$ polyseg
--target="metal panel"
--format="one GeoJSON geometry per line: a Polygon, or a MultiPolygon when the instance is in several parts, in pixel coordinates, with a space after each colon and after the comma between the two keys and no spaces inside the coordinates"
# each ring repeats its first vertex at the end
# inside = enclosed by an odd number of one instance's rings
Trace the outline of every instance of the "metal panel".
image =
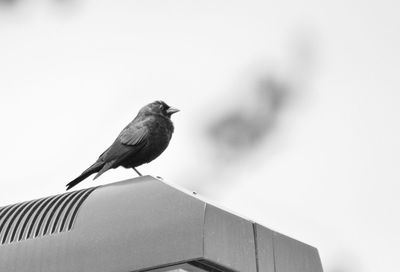
{"type": "Polygon", "coordinates": [[[229,268],[236,271],[247,272],[253,272],[257,271],[256,266],[255,247],[252,223],[249,221],[231,214],[227,212],[208,204],[206,206],[204,229],[204,257],[208,260],[229,268]]]}
{"type": "Polygon", "coordinates": [[[189,194],[183,192],[152,177],[146,176],[95,188],[91,188],[0,208],[0,243],[0,267],[0,271],[37,272],[71,272],[82,271],[109,272],[113,271],[124,272],[141,271],[187,263],[186,269],[201,269],[207,271],[276,272],[322,272],[322,266],[316,249],[208,204],[189,194]]]}
{"type": "Polygon", "coordinates": [[[274,261],[273,237],[274,233],[269,229],[262,226],[258,224],[254,223],[253,226],[255,235],[257,252],[256,252],[258,271],[263,272],[275,272],[274,261]]]}
{"type": "Polygon", "coordinates": [[[281,234],[274,232],[274,249],[276,272],[323,272],[322,267],[318,252],[315,248],[281,234]]]}
{"type": "Polygon", "coordinates": [[[73,228],[69,231],[8,244],[0,245],[0,271],[37,272],[47,272],[94,271],[99,272],[122,271],[133,271],[155,266],[169,264],[201,258],[203,253],[203,227],[205,203],[183,193],[151,177],[144,177],[139,179],[115,183],[111,185],[97,188],[86,200],[77,214],[73,228]]]}

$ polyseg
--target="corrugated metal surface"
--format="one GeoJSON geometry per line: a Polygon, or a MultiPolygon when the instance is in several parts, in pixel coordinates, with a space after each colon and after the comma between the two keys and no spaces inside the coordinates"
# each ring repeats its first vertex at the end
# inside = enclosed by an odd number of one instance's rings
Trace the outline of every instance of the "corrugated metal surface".
{"type": "Polygon", "coordinates": [[[90,194],[95,188],[82,190],[49,197],[37,200],[25,202],[4,207],[0,209],[0,244],[11,243],[24,240],[67,231],[71,229],[75,221],[76,215],[82,203],[90,194]]]}

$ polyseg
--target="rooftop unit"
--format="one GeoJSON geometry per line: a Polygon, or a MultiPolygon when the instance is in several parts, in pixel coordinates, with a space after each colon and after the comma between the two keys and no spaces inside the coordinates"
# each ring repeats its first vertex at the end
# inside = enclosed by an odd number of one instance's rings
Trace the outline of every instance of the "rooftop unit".
{"type": "Polygon", "coordinates": [[[204,271],[279,272],[323,272],[317,249],[226,211],[208,203],[191,194],[176,188],[150,176],[146,176],[101,186],[62,194],[12,205],[0,208],[0,271],[15,272],[122,272],[147,271],[195,272],[204,271]]]}

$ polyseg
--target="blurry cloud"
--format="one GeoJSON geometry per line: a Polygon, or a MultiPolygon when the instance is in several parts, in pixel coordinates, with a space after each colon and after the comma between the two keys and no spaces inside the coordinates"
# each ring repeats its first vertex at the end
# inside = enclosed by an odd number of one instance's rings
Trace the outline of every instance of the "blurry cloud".
{"type": "Polygon", "coordinates": [[[228,109],[209,123],[206,129],[209,143],[211,144],[219,159],[223,159],[229,161],[242,158],[248,153],[252,151],[264,141],[273,130],[278,117],[290,94],[290,91],[286,83],[268,75],[264,78],[260,78],[256,84],[256,88],[248,91],[247,95],[253,98],[233,109],[228,109]]]}
{"type": "MultiPolygon", "coordinates": [[[[45,5],[52,6],[57,9],[62,11],[63,12],[68,12],[68,14],[73,7],[74,9],[82,4],[82,1],[72,0],[50,0],[45,2],[45,5]]],[[[17,8],[17,10],[22,10],[28,7],[33,7],[34,4],[38,5],[38,3],[42,9],[43,6],[39,4],[42,4],[37,2],[32,5],[31,1],[19,0],[0,0],[0,10],[3,8],[7,13],[7,8],[17,8]]],[[[50,11],[53,12],[55,11],[50,11]]]]}
{"type": "Polygon", "coordinates": [[[294,101],[303,96],[307,90],[308,83],[311,78],[311,72],[314,60],[315,42],[312,36],[305,32],[300,32],[295,35],[289,47],[287,60],[283,60],[276,66],[271,66],[272,61],[259,61],[252,66],[237,84],[233,84],[233,88],[217,101],[209,101],[211,105],[200,132],[204,136],[199,140],[203,142],[202,149],[195,153],[203,153],[202,166],[190,170],[190,179],[186,176],[182,177],[182,181],[191,180],[186,186],[204,195],[209,196],[213,194],[223,192],[227,189],[231,188],[232,176],[228,176],[234,173],[237,177],[245,169],[245,165],[252,161],[252,154],[263,154],[258,158],[262,161],[267,159],[268,152],[264,152],[269,146],[270,140],[274,133],[279,131],[280,124],[283,116],[287,110],[295,105],[294,101]]]}
{"type": "Polygon", "coordinates": [[[239,90],[232,90],[230,97],[231,101],[225,101],[217,106],[215,112],[211,111],[207,120],[204,124],[202,134],[203,150],[198,153],[203,153],[202,167],[191,171],[190,178],[182,178],[191,182],[187,187],[209,197],[212,196],[218,198],[215,194],[224,193],[232,187],[232,174],[238,176],[243,172],[247,163],[251,161],[252,155],[257,154],[266,147],[269,139],[279,126],[280,118],[296,90],[287,79],[282,79],[275,72],[256,69],[252,71],[250,76],[239,90]]]}
{"type": "Polygon", "coordinates": [[[16,0],[0,0],[0,8],[2,7],[11,6],[17,3],[18,2],[20,1],[16,0]]]}

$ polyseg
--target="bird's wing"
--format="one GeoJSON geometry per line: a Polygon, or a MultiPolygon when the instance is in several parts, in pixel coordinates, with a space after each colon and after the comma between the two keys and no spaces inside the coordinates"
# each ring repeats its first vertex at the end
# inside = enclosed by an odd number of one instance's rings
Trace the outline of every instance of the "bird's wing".
{"type": "Polygon", "coordinates": [[[129,125],[122,131],[114,142],[98,159],[104,162],[109,162],[114,161],[113,165],[109,167],[111,167],[121,161],[125,158],[137,152],[146,145],[146,140],[148,133],[148,128],[141,122],[137,122],[139,123],[129,125]]]}
{"type": "Polygon", "coordinates": [[[121,143],[125,145],[128,145],[133,146],[142,144],[145,140],[148,135],[148,129],[145,123],[143,122],[138,122],[138,123],[128,126],[122,131],[118,137],[121,143]]]}

